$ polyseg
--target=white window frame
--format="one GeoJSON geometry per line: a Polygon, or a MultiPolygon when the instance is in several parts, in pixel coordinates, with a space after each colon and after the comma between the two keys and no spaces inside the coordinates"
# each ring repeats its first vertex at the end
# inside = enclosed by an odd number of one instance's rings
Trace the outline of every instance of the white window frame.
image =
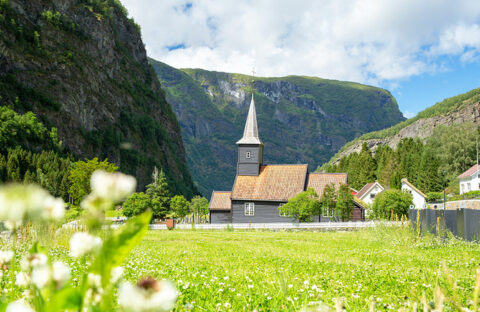
{"type": "Polygon", "coordinates": [[[326,208],[322,209],[322,217],[327,217],[329,218],[334,217],[334,209],[329,209],[326,208]]]}
{"type": "Polygon", "coordinates": [[[246,159],[251,159],[251,153],[252,152],[248,151],[246,153],[246,159]]]}
{"type": "Polygon", "coordinates": [[[249,202],[244,204],[244,212],[245,216],[254,216],[255,210],[255,204],[251,202],[249,202]]]}
{"type": "Polygon", "coordinates": [[[471,184],[469,183],[467,183],[467,190],[470,191],[471,191],[471,184]]]}
{"type": "MultiPolygon", "coordinates": [[[[279,216],[282,217],[287,217],[289,216],[285,213],[281,214],[283,213],[278,209],[279,213],[279,216]]],[[[279,204],[278,208],[282,207],[284,204],[282,203],[280,204],[279,204]]]]}

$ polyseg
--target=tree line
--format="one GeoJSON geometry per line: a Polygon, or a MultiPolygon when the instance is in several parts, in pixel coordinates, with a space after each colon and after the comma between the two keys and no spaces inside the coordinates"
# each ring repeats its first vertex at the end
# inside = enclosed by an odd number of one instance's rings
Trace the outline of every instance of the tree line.
{"type": "Polygon", "coordinates": [[[425,143],[417,138],[403,138],[394,149],[386,145],[379,145],[373,152],[364,141],[360,153],[355,152],[347,156],[341,158],[338,164],[328,164],[320,168],[327,172],[347,172],[350,186],[358,190],[366,184],[376,180],[386,188],[400,189],[402,178],[406,178],[425,193],[432,192],[442,192],[446,186],[451,193],[458,194],[458,183],[457,176],[476,163],[476,139],[480,133],[477,127],[470,123],[448,126],[440,126],[434,129],[432,136],[425,143]]]}

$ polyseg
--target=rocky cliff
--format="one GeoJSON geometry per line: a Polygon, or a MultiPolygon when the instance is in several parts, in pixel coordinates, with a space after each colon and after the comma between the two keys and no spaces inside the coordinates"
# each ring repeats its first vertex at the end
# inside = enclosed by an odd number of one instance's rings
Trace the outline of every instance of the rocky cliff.
{"type": "Polygon", "coordinates": [[[8,105],[20,112],[33,111],[45,125],[57,127],[60,138],[68,149],[79,158],[98,156],[105,157],[119,165],[121,170],[136,176],[141,187],[150,181],[150,174],[155,165],[165,170],[173,190],[190,196],[196,192],[185,161],[185,153],[177,120],[168,103],[153,70],[149,64],[138,26],[127,18],[126,12],[118,0],[60,0],[0,0],[0,105],[8,105]]]}
{"type": "Polygon", "coordinates": [[[329,162],[336,165],[342,158],[352,153],[360,151],[364,142],[374,151],[378,145],[388,145],[394,149],[403,138],[419,138],[426,142],[433,133],[434,129],[442,125],[447,126],[464,123],[471,124],[472,128],[480,126],[480,88],[464,94],[447,99],[421,112],[415,117],[392,127],[387,129],[366,134],[346,144],[329,162]]]}
{"type": "MultiPolygon", "coordinates": [[[[260,136],[265,145],[264,159],[265,163],[309,163],[312,169],[326,161],[348,141],[370,131],[385,128],[404,120],[395,100],[388,91],[355,83],[335,81],[311,77],[288,76],[279,78],[255,78],[255,97],[260,136]]],[[[180,124],[187,153],[187,162],[200,191],[206,196],[210,196],[212,190],[231,190],[236,171],[237,151],[235,143],[242,135],[249,102],[251,98],[251,78],[243,75],[192,69],[179,70],[157,61],[151,60],[180,124]]]]}

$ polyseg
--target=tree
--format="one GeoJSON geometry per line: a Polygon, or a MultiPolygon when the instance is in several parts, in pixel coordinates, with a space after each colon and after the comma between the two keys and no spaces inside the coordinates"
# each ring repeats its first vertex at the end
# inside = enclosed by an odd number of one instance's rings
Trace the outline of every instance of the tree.
{"type": "Polygon", "coordinates": [[[202,216],[206,216],[209,212],[208,207],[209,204],[207,199],[198,195],[194,197],[193,197],[191,201],[191,210],[193,214],[196,219],[196,221],[198,224],[202,216]]]}
{"type": "Polygon", "coordinates": [[[141,214],[145,211],[151,206],[151,202],[150,197],[146,194],[142,192],[138,193],[135,193],[131,195],[127,198],[123,204],[122,212],[126,217],[130,217],[141,214]]]}
{"type": "Polygon", "coordinates": [[[180,195],[176,195],[171,199],[170,206],[171,210],[174,214],[176,218],[182,219],[189,213],[190,209],[190,203],[186,200],[184,196],[180,195]]]}
{"type": "Polygon", "coordinates": [[[440,161],[439,160],[431,149],[426,149],[423,153],[418,174],[418,187],[425,192],[436,192],[441,191],[445,188],[443,177],[439,169],[440,165],[440,161]]]}
{"type": "Polygon", "coordinates": [[[336,205],[336,209],[340,214],[342,221],[349,221],[351,218],[352,212],[354,208],[353,196],[352,196],[350,188],[346,185],[342,184],[339,188],[337,196],[336,205]]]}
{"type": "Polygon", "coordinates": [[[115,172],[118,168],[115,164],[109,163],[107,158],[103,161],[99,162],[97,157],[90,160],[80,161],[75,162],[69,174],[68,179],[70,183],[69,192],[74,199],[75,204],[78,205],[83,198],[91,192],[90,183],[90,179],[93,172],[97,170],[104,170],[108,172],[115,172]]]}
{"type": "Polygon", "coordinates": [[[320,216],[321,211],[323,211],[325,215],[329,215],[333,216],[335,215],[336,199],[336,193],[334,185],[331,183],[325,186],[320,202],[320,206],[321,206],[319,214],[320,216]]]}
{"type": "Polygon", "coordinates": [[[373,216],[380,219],[390,219],[392,215],[396,215],[399,217],[403,215],[408,216],[408,210],[413,200],[412,194],[404,192],[400,190],[394,189],[389,189],[391,190],[386,190],[376,196],[372,206],[373,216]]]}
{"type": "Polygon", "coordinates": [[[301,222],[308,222],[312,221],[312,218],[315,213],[320,210],[320,202],[317,194],[312,187],[307,189],[307,190],[298,194],[294,197],[290,199],[287,203],[279,207],[278,209],[281,215],[285,215],[301,222]]]}
{"type": "Polygon", "coordinates": [[[362,149],[358,157],[357,163],[358,169],[358,178],[357,182],[356,187],[359,188],[364,185],[373,181],[375,181],[376,164],[375,160],[372,156],[371,150],[368,147],[365,141],[362,146],[362,149]]]}
{"type": "Polygon", "coordinates": [[[146,186],[146,194],[150,197],[153,216],[155,218],[165,218],[170,211],[170,199],[171,195],[169,190],[169,186],[165,175],[162,169],[159,174],[157,167],[155,167],[152,174],[153,182],[146,186]]]}

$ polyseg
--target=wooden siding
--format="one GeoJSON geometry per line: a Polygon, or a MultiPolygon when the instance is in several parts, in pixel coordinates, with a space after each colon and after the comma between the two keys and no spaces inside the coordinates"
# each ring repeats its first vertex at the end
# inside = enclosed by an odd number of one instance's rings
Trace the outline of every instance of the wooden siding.
{"type": "Polygon", "coordinates": [[[238,150],[237,175],[258,176],[260,170],[260,166],[263,161],[263,145],[239,145],[238,150]],[[246,158],[246,153],[250,151],[250,158],[246,158]]]}
{"type": "Polygon", "coordinates": [[[210,223],[215,224],[219,224],[232,223],[232,216],[231,211],[210,211],[210,223]]]}
{"type": "Polygon", "coordinates": [[[250,201],[232,201],[232,223],[265,223],[288,222],[292,222],[292,219],[287,217],[283,217],[279,215],[278,206],[282,203],[276,202],[250,201]],[[247,202],[253,202],[255,205],[255,212],[254,216],[245,216],[244,209],[244,204],[247,202]]]}
{"type": "Polygon", "coordinates": [[[237,171],[237,175],[242,176],[258,176],[260,171],[260,166],[261,165],[252,163],[253,164],[238,164],[237,171]]]}

